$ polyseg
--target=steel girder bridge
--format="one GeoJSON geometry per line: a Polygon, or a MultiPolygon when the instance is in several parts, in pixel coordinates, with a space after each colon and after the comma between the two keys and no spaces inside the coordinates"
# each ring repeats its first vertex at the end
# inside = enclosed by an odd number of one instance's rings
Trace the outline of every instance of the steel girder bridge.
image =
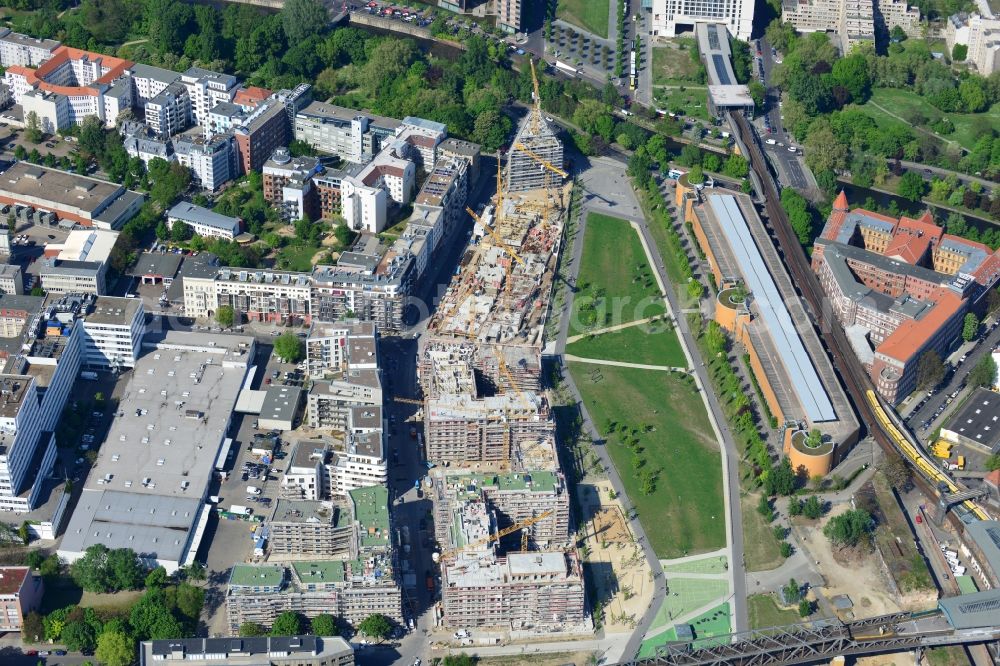
{"type": "Polygon", "coordinates": [[[700,641],[701,645],[684,643],[667,644],[659,648],[655,656],[628,662],[628,666],[789,666],[829,661],[837,656],[854,656],[906,651],[946,645],[980,643],[1000,639],[1000,627],[955,630],[940,612],[932,611],[924,614],[899,613],[848,622],[834,620],[747,631],[700,641]]]}

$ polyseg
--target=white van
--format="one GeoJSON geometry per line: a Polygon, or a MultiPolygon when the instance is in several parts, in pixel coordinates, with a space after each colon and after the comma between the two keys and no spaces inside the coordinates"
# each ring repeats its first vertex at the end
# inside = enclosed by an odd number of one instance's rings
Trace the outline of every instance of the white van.
{"type": "Polygon", "coordinates": [[[261,494],[262,490],[255,486],[247,486],[246,491],[248,494],[256,496],[261,494]]]}

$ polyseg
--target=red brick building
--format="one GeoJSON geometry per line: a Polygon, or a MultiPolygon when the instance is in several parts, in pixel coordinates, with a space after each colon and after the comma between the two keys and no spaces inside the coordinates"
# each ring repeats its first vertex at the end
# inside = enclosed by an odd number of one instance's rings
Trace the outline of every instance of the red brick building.
{"type": "Polygon", "coordinates": [[[254,171],[261,171],[264,164],[276,149],[288,145],[289,135],[288,120],[284,105],[278,101],[269,99],[259,104],[241,126],[234,128],[234,136],[238,150],[240,167],[243,173],[254,171]]]}
{"type": "Polygon", "coordinates": [[[832,307],[882,397],[895,404],[916,389],[918,360],[930,350],[944,358],[960,333],[965,313],[978,308],[986,293],[1000,280],[1000,252],[992,252],[988,246],[945,233],[928,212],[916,219],[903,216],[898,219],[861,209],[850,209],[844,192],[840,193],[822,233],[815,243],[811,262],[832,307]]]}

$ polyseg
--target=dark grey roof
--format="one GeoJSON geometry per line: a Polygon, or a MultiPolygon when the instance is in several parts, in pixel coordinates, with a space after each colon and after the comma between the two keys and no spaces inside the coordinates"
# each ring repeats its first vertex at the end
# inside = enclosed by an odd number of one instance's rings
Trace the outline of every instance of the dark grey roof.
{"type": "MultiPolygon", "coordinates": [[[[983,388],[977,388],[958,412],[949,419],[944,428],[964,438],[975,442],[995,452],[1000,451],[1000,394],[983,388]]],[[[1000,576],[1000,550],[998,550],[997,575],[1000,576]]]]}
{"type": "Polygon", "coordinates": [[[294,636],[290,637],[267,637],[197,638],[158,640],[151,641],[151,654],[165,657],[181,649],[188,655],[212,655],[223,654],[237,656],[266,655],[272,652],[285,652],[295,654],[318,654],[322,649],[322,640],[315,636],[294,636]]]}
{"type": "Polygon", "coordinates": [[[25,295],[9,294],[0,292],[0,309],[23,310],[29,313],[32,313],[40,311],[45,300],[45,297],[25,295]]]}
{"type": "Polygon", "coordinates": [[[298,387],[272,385],[267,390],[261,410],[258,418],[285,421],[292,421],[301,401],[302,389],[298,387]]]}
{"type": "Polygon", "coordinates": [[[173,278],[177,273],[183,259],[181,255],[171,253],[149,252],[144,252],[139,257],[136,263],[127,273],[130,276],[135,276],[152,275],[173,278]]]}
{"type": "Polygon", "coordinates": [[[968,629],[995,626],[1000,615],[1000,590],[989,590],[976,593],[957,596],[939,600],[939,607],[953,627],[957,629],[968,629]]]}
{"type": "Polygon", "coordinates": [[[966,535],[968,539],[972,540],[982,553],[987,561],[988,566],[992,569],[994,576],[1000,577],[1000,521],[974,521],[966,526],[966,535]]]}
{"type": "Polygon", "coordinates": [[[824,246],[824,253],[835,247],[845,258],[870,264],[886,271],[944,285],[950,284],[955,277],[942,273],[938,273],[931,269],[925,267],[909,264],[905,262],[889,258],[883,255],[850,245],[817,237],[815,244],[824,246]]]}
{"type": "Polygon", "coordinates": [[[173,218],[183,221],[202,225],[226,231],[238,232],[239,224],[239,219],[221,214],[186,201],[180,201],[167,212],[167,218],[173,218]]]}
{"type": "Polygon", "coordinates": [[[119,219],[137,200],[141,202],[145,200],[145,195],[137,192],[126,190],[108,206],[97,215],[94,219],[98,221],[105,222],[116,228],[122,226],[129,219],[119,219]]]}

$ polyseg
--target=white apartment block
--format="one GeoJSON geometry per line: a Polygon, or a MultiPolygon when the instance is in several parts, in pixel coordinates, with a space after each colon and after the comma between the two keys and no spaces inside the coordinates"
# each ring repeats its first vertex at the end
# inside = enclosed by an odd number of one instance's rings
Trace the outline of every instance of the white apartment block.
{"type": "Polygon", "coordinates": [[[70,125],[70,108],[68,98],[58,93],[38,90],[29,90],[22,95],[20,103],[22,107],[24,118],[28,117],[30,113],[34,112],[38,119],[40,128],[43,132],[51,134],[70,125]]]}
{"type": "Polygon", "coordinates": [[[397,134],[397,138],[402,140],[411,146],[415,154],[418,165],[428,170],[436,163],[438,155],[437,151],[438,147],[447,137],[447,127],[442,123],[409,116],[403,119],[402,124],[397,134]]]}
{"type": "Polygon", "coordinates": [[[185,315],[192,317],[212,317],[220,305],[229,305],[252,321],[269,322],[308,321],[311,290],[311,282],[308,274],[263,270],[250,270],[205,266],[198,272],[184,273],[184,299],[185,315]]]}
{"type": "Polygon", "coordinates": [[[237,176],[237,156],[232,136],[227,134],[207,137],[196,127],[189,131],[174,138],[173,142],[176,159],[181,164],[191,169],[194,178],[204,190],[216,190],[224,184],[237,176]]]}
{"type": "Polygon", "coordinates": [[[172,230],[174,224],[185,224],[192,228],[193,232],[201,237],[217,238],[232,240],[240,233],[241,225],[240,219],[220,214],[186,201],[180,201],[167,212],[167,227],[172,230]]]}
{"type": "Polygon", "coordinates": [[[180,74],[169,70],[139,63],[135,63],[128,73],[133,84],[137,99],[144,101],[153,99],[168,87],[180,79],[180,74]]]}
{"type": "Polygon", "coordinates": [[[353,109],[317,102],[312,102],[295,113],[293,124],[295,138],[309,144],[318,151],[336,155],[349,162],[357,164],[365,162],[380,150],[383,142],[392,139],[402,126],[399,120],[377,116],[366,116],[353,109]]]}
{"type": "MultiPolygon", "coordinates": [[[[24,294],[24,277],[20,265],[16,264],[2,264],[0,267],[0,293],[11,295],[20,295],[24,294]]],[[[12,336],[1,336],[4,337],[14,337],[12,336]]]]}
{"type": "Polygon", "coordinates": [[[341,197],[342,215],[349,227],[355,230],[364,230],[373,233],[379,233],[385,228],[387,220],[387,195],[385,190],[378,186],[369,186],[353,177],[348,177],[342,181],[341,197]]]}
{"type": "Polygon", "coordinates": [[[139,157],[147,167],[153,158],[158,158],[170,161],[175,161],[172,143],[168,138],[154,135],[151,129],[142,123],[134,122],[127,122],[122,125],[123,145],[130,157],[139,157]]]}
{"type": "Polygon", "coordinates": [[[675,37],[678,33],[678,27],[693,29],[695,24],[700,22],[724,24],[731,34],[735,35],[738,39],[748,41],[751,37],[754,9],[754,0],[652,0],[652,36],[675,37]]]}
{"type": "Polygon", "coordinates": [[[189,126],[191,119],[191,101],[186,87],[177,81],[167,86],[156,95],[145,102],[145,122],[156,134],[166,137],[176,134],[184,130],[189,126]]]}
{"type": "Polygon", "coordinates": [[[134,368],[141,346],[142,338],[145,332],[145,314],[141,298],[96,297],[93,310],[83,317],[84,366],[89,368],[112,369],[134,368]]]}
{"type": "Polygon", "coordinates": [[[196,67],[192,67],[181,76],[182,83],[187,87],[195,123],[201,125],[207,125],[209,111],[222,102],[231,102],[238,88],[237,80],[234,76],[214,72],[196,67]]]}
{"type": "Polygon", "coordinates": [[[910,37],[919,37],[921,33],[920,14],[919,8],[908,6],[905,0],[784,0],[782,18],[800,32],[833,32],[838,36],[840,49],[846,53],[858,43],[874,41],[876,29],[876,17],[880,16],[886,31],[898,26],[910,37]]]}
{"type": "Polygon", "coordinates": [[[53,51],[61,45],[58,41],[45,39],[37,39],[21,34],[12,32],[8,27],[0,28],[0,65],[6,68],[13,66],[37,67],[50,57],[53,51]]]}
{"type": "Polygon", "coordinates": [[[981,75],[988,76],[1000,69],[1000,18],[988,18],[975,14],[971,16],[956,15],[949,18],[946,26],[945,37],[950,52],[956,44],[966,45],[968,49],[966,61],[974,64],[981,75]]]}

